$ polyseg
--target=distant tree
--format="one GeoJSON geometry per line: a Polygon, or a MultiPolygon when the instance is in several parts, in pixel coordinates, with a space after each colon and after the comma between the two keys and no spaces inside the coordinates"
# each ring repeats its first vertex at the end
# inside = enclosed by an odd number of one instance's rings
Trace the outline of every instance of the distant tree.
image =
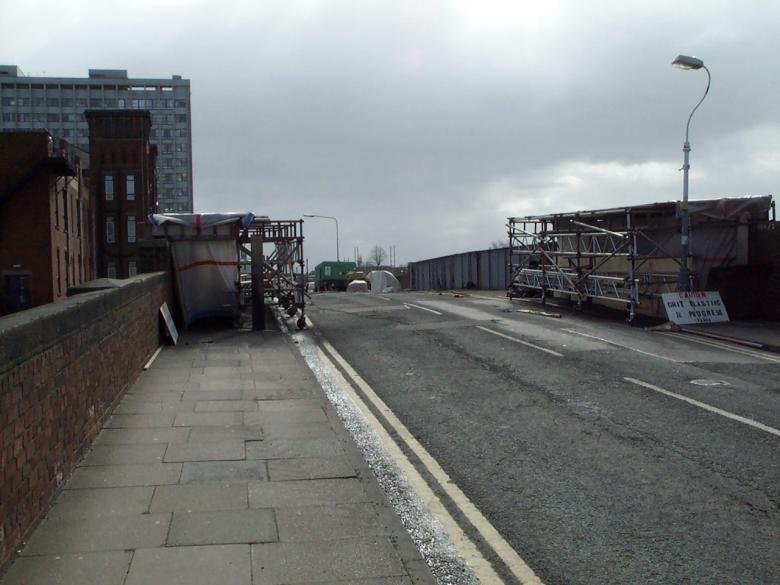
{"type": "Polygon", "coordinates": [[[495,249],[504,248],[508,246],[507,242],[502,240],[494,240],[490,245],[490,249],[495,249]]]}
{"type": "Polygon", "coordinates": [[[386,257],[386,252],[381,246],[375,245],[371,250],[368,261],[377,267],[380,267],[383,263],[386,257]]]}

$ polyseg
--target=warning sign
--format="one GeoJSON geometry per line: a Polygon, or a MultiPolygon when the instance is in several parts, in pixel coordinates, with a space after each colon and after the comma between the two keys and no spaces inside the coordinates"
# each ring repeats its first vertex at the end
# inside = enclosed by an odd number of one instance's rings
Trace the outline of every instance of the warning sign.
{"type": "Polygon", "coordinates": [[[670,322],[681,325],[723,322],[729,321],[728,315],[719,293],[715,291],[696,291],[692,292],[663,293],[662,298],[670,322]]]}

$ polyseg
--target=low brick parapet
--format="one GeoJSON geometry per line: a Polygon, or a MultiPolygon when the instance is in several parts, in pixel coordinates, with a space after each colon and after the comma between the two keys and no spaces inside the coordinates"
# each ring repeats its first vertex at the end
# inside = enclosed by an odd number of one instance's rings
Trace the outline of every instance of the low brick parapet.
{"type": "Polygon", "coordinates": [[[167,273],[152,273],[131,278],[122,287],[83,294],[55,303],[0,318],[0,570],[6,564],[45,510],[60,486],[98,431],[117,400],[142,370],[144,364],[159,345],[159,307],[165,301],[171,302],[171,287],[167,273]]]}

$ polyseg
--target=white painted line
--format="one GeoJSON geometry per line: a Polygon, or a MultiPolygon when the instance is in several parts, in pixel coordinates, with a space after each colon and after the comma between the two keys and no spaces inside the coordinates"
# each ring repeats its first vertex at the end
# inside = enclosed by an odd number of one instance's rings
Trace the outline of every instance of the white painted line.
{"type": "Polygon", "coordinates": [[[148,370],[151,366],[163,348],[163,347],[164,346],[160,345],[151,357],[148,362],[144,365],[143,370],[148,370]]]}
{"type": "MultiPolygon", "coordinates": [[[[415,455],[447,495],[511,572],[524,585],[543,585],[542,581],[481,513],[428,452],[365,381],[328,342],[323,340],[322,345],[360,389],[399,437],[415,455]]],[[[417,492],[421,499],[442,524],[461,555],[483,585],[503,583],[490,564],[463,531],[400,448],[350,385],[346,384],[346,390],[371,423],[386,448],[417,492]]],[[[334,368],[336,374],[341,374],[334,368]]]]}
{"type": "Polygon", "coordinates": [[[780,430],[774,428],[748,418],[740,416],[710,405],[664,389],[649,383],[625,376],[624,380],[643,387],[660,393],[683,401],[708,411],[745,424],[755,428],[774,435],[780,437],[780,430]]]}
{"type": "Polygon", "coordinates": [[[404,305],[408,307],[412,307],[425,311],[438,315],[444,314],[440,312],[429,308],[410,303],[404,303],[404,305]]]}
{"type": "Polygon", "coordinates": [[[377,298],[384,301],[391,301],[391,299],[390,298],[379,295],[375,295],[374,298],[377,298]]]}
{"type": "Polygon", "coordinates": [[[562,329],[562,331],[597,340],[609,344],[613,345],[639,353],[653,357],[677,363],[687,363],[687,362],[671,358],[650,352],[631,347],[620,343],[596,336],[571,329],[562,329]]]}
{"type": "Polygon", "coordinates": [[[510,340],[519,344],[533,348],[547,353],[553,355],[557,357],[564,357],[563,354],[531,343],[496,331],[482,326],[477,325],[476,328],[491,334],[510,340]]]}
{"type": "Polygon", "coordinates": [[[708,339],[701,339],[688,334],[661,332],[662,335],[684,340],[715,348],[720,349],[747,356],[775,363],[780,363],[780,356],[771,355],[765,352],[761,352],[744,347],[739,347],[722,342],[708,339]]]}

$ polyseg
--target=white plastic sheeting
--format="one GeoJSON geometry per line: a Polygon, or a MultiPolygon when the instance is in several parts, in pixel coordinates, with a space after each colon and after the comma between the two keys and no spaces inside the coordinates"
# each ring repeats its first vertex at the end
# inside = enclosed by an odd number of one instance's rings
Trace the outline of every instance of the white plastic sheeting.
{"type": "Polygon", "coordinates": [[[166,224],[174,224],[182,226],[186,228],[192,228],[193,235],[202,229],[225,224],[232,224],[240,221],[243,228],[247,227],[256,216],[248,212],[230,212],[228,213],[194,214],[153,214],[149,216],[150,223],[156,228],[160,227],[166,224]]]}
{"type": "Polygon", "coordinates": [[[368,293],[368,283],[364,280],[357,279],[350,282],[347,286],[346,292],[363,292],[368,293]]]}
{"type": "Polygon", "coordinates": [[[210,317],[233,317],[238,306],[239,255],[236,239],[228,236],[238,234],[238,230],[249,225],[254,217],[251,213],[227,213],[223,214],[159,214],[148,217],[158,235],[165,235],[170,240],[178,295],[185,327],[199,319],[210,317]]]}
{"type": "Polygon", "coordinates": [[[398,292],[402,290],[400,283],[396,277],[391,272],[384,270],[375,270],[370,272],[367,276],[371,288],[371,292],[375,294],[380,294],[398,292]]]}

